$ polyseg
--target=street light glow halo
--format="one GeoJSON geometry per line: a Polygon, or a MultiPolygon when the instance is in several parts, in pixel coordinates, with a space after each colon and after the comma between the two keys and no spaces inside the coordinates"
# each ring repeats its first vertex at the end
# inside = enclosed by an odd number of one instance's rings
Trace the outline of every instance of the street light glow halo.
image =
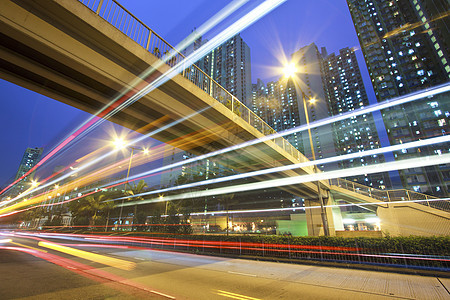
{"type": "Polygon", "coordinates": [[[290,62],[292,63],[289,63],[284,67],[283,72],[286,78],[289,78],[295,75],[296,72],[297,74],[297,68],[295,64],[296,63],[290,62]]]}
{"type": "Polygon", "coordinates": [[[124,139],[122,138],[116,138],[113,140],[113,144],[116,149],[121,149],[125,147],[126,145],[126,143],[124,139]]]}

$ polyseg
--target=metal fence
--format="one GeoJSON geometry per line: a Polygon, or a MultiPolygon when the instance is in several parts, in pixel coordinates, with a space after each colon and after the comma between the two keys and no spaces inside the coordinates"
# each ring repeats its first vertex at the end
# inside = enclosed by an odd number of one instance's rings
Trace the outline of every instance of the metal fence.
{"type": "Polygon", "coordinates": [[[331,180],[331,184],[341,187],[350,191],[370,197],[382,201],[415,201],[420,204],[442,210],[446,211],[450,211],[450,201],[446,200],[439,199],[436,197],[412,191],[406,189],[386,190],[381,190],[371,187],[366,186],[361,184],[340,178],[336,178],[331,180]]]}
{"type": "MultiPolygon", "coordinates": [[[[183,61],[185,57],[166,41],[151,29],[115,0],[78,0],[109,23],[171,67],[173,67],[183,61]]],[[[276,133],[268,124],[219,84],[194,64],[182,71],[181,75],[186,78],[209,95],[221,103],[230,110],[237,116],[265,135],[276,133]]],[[[273,142],[299,161],[305,157],[295,147],[282,137],[273,138],[273,142]]]]}
{"type": "MultiPolygon", "coordinates": [[[[242,257],[264,257],[270,259],[281,259],[295,261],[319,261],[382,266],[442,271],[446,272],[450,271],[450,261],[448,243],[440,237],[424,237],[382,238],[360,238],[346,239],[325,237],[300,239],[292,237],[250,236],[198,235],[156,236],[152,235],[140,236],[107,236],[103,235],[99,237],[102,243],[138,247],[145,249],[156,249],[172,251],[183,251],[200,254],[228,255],[242,257]]],[[[89,238],[94,241],[96,236],[94,232],[89,238]]]]}

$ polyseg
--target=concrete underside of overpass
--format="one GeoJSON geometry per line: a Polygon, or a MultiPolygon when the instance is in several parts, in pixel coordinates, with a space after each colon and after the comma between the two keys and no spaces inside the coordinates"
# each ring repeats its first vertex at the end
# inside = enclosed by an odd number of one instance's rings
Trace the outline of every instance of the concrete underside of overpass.
{"type": "MultiPolygon", "coordinates": [[[[37,1],[9,0],[0,2],[0,77],[11,82],[92,114],[96,113],[114,100],[121,101],[136,93],[141,88],[171,68],[77,0],[41,0],[37,1]]],[[[264,135],[232,111],[181,75],[177,75],[128,107],[117,112],[109,120],[123,126],[144,134],[191,115],[193,116],[152,136],[152,138],[198,155],[225,148],[248,141],[264,137],[264,135]]],[[[241,173],[307,161],[308,159],[300,153],[291,154],[276,144],[272,139],[255,145],[237,150],[221,156],[218,162],[241,173]]],[[[311,205],[318,205],[318,194],[317,183],[308,182],[303,184],[282,187],[287,191],[310,200],[311,205]]],[[[314,173],[312,166],[286,171],[252,178],[261,181],[272,178],[289,177],[314,173]]],[[[317,235],[323,233],[323,227],[310,225],[311,235],[317,235]]],[[[322,184],[325,190],[330,186],[325,180],[322,184]]],[[[330,231],[334,232],[333,223],[330,219],[330,231]]],[[[319,224],[321,219],[311,215],[310,219],[316,219],[319,224]]]]}
{"type": "MultiPolygon", "coordinates": [[[[131,86],[132,81],[142,86],[158,77],[169,69],[169,65],[161,64],[159,59],[76,0],[47,0],[33,1],[11,0],[0,3],[0,76],[4,79],[92,114],[96,113],[123,92],[128,91],[127,96],[139,91],[131,86]],[[153,70],[150,75],[140,75],[149,69],[153,70]]],[[[264,135],[209,95],[181,75],[177,75],[130,106],[116,113],[110,120],[116,123],[144,134],[204,109],[202,113],[196,115],[153,136],[157,140],[194,154],[201,154],[225,148],[247,141],[263,137],[264,135]]],[[[295,163],[308,160],[302,155],[297,159],[270,140],[259,144],[241,149],[223,156],[228,166],[240,172],[245,172],[295,163]]],[[[289,191],[307,198],[317,198],[317,184],[305,183],[300,186],[288,187],[289,191]]],[[[287,177],[313,173],[312,168],[309,167],[258,178],[261,180],[280,176],[287,177]]]]}

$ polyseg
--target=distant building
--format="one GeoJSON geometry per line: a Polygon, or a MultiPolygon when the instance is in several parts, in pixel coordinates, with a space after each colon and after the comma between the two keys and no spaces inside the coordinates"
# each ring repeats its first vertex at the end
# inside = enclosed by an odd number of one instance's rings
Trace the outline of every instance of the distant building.
{"type": "MultiPolygon", "coordinates": [[[[16,174],[15,181],[23,176],[35,166],[38,162],[43,152],[43,148],[27,148],[23,156],[16,174]]],[[[10,194],[17,195],[23,192],[31,187],[31,180],[34,175],[34,171],[21,180],[14,186],[10,192],[10,194]]]]}
{"type": "MultiPolygon", "coordinates": [[[[319,53],[318,47],[314,43],[300,49],[292,55],[292,60],[295,64],[298,71],[295,85],[292,79],[280,78],[279,82],[271,82],[264,88],[262,81],[258,79],[258,83],[253,85],[253,110],[257,114],[278,132],[306,124],[306,120],[302,95],[303,90],[310,122],[324,119],[368,106],[369,102],[355,54],[353,49],[347,48],[341,49],[339,54],[328,54],[324,46],[319,53]],[[313,104],[311,99],[316,99],[313,104]]],[[[316,159],[326,158],[379,148],[381,147],[380,141],[373,115],[365,114],[357,117],[312,129],[311,133],[316,159]]],[[[330,170],[372,165],[384,161],[384,157],[379,154],[374,156],[342,161],[318,166],[323,170],[330,170]]],[[[348,179],[370,186],[383,189],[391,186],[389,175],[385,174],[362,175],[348,179]]],[[[287,140],[307,157],[312,158],[308,131],[304,131],[285,136],[287,140]]]]}
{"type": "MultiPolygon", "coordinates": [[[[248,107],[251,107],[252,95],[251,70],[251,66],[250,49],[239,34],[228,40],[198,61],[196,65],[234,96],[248,107]]],[[[199,38],[191,47],[186,50],[187,54],[197,49],[206,42],[199,38]]]]}
{"type": "MultiPolygon", "coordinates": [[[[331,115],[337,115],[363,108],[369,105],[369,101],[355,54],[354,49],[347,48],[341,49],[337,55],[333,53],[328,56],[326,49],[322,48],[322,52],[324,56],[323,67],[323,71],[327,93],[328,102],[331,115]]],[[[368,113],[338,122],[332,123],[336,151],[338,155],[343,155],[363,151],[380,148],[381,145],[373,115],[368,113]]],[[[358,176],[350,179],[365,185],[383,189],[387,187],[391,187],[390,179],[388,173],[377,173],[358,176]]],[[[340,169],[362,166],[374,165],[385,161],[384,155],[373,155],[364,157],[347,160],[343,160],[338,163],[340,169]]]]}
{"type": "MultiPolygon", "coordinates": [[[[295,83],[292,79],[281,78],[276,82],[270,82],[263,93],[262,82],[254,86],[253,96],[254,97],[252,109],[276,131],[280,132],[306,124],[306,118],[303,100],[303,95],[305,98],[310,123],[330,116],[328,105],[327,93],[322,71],[322,57],[315,44],[312,44],[300,49],[292,55],[292,59],[299,71],[296,75],[295,83]],[[315,98],[315,102],[310,100],[315,98]]],[[[311,134],[315,157],[317,159],[336,156],[336,153],[331,125],[326,125],[319,128],[312,128],[311,134]]],[[[309,158],[312,159],[312,155],[310,139],[308,131],[303,131],[284,136],[292,145],[309,158]]],[[[322,170],[330,170],[338,168],[336,163],[317,166],[322,170]]]]}
{"type": "MultiPolygon", "coordinates": [[[[323,71],[323,58],[316,45],[313,43],[300,49],[292,55],[292,60],[298,69],[297,80],[300,86],[301,90],[305,93],[305,97],[310,123],[327,118],[331,115],[327,96],[324,72],[323,71]],[[315,99],[314,103],[311,99],[315,99]]],[[[331,124],[311,129],[312,140],[316,159],[332,157],[336,156],[332,126],[331,124]]],[[[300,133],[305,155],[309,157],[311,150],[308,131],[304,131],[300,133]]],[[[298,95],[299,123],[297,126],[301,124],[306,124],[306,118],[305,111],[301,95],[298,95]]],[[[325,165],[318,165],[321,170],[332,170],[337,169],[337,163],[330,163],[325,165]]]]}
{"type": "MultiPolygon", "coordinates": [[[[201,59],[195,63],[196,65],[245,105],[251,108],[252,102],[251,68],[250,55],[250,49],[239,34],[225,42],[206,55],[201,59]]],[[[178,179],[191,180],[194,178],[201,178],[206,179],[217,176],[224,172],[232,172],[230,169],[211,160],[207,160],[194,165],[184,166],[172,169],[162,174],[161,181],[161,186],[172,186],[176,184],[178,179]]],[[[191,153],[184,151],[180,151],[170,146],[167,146],[162,164],[165,166],[193,157],[191,153]]],[[[206,41],[199,37],[191,46],[186,49],[185,54],[187,55],[199,49],[206,41]]]]}
{"type": "MultiPolygon", "coordinates": [[[[441,84],[449,82],[450,75],[449,56],[450,37],[449,30],[450,24],[448,13],[450,8],[448,0],[399,0],[395,1],[373,0],[362,1],[356,0],[347,0],[348,4],[368,69],[376,96],[379,102],[441,84]]],[[[448,134],[450,130],[450,97],[447,93],[384,110],[382,113],[389,140],[392,145],[448,134]]],[[[423,168],[412,168],[399,171],[403,186],[408,189],[439,196],[448,195],[450,180],[450,165],[441,165],[423,168]]],[[[449,146],[443,144],[398,151],[393,154],[399,160],[417,156],[437,155],[449,152],[449,146]]]]}

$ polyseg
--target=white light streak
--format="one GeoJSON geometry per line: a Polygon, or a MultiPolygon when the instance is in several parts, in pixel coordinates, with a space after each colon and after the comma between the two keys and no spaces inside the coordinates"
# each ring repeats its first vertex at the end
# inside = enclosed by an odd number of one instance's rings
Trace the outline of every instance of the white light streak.
{"type": "MultiPolygon", "coordinates": [[[[269,135],[262,138],[249,141],[223,149],[215,151],[175,163],[134,175],[130,177],[130,180],[157,173],[196,162],[233,151],[237,150],[260,143],[287,135],[308,130],[356,116],[373,112],[409,102],[415,101],[426,97],[450,91],[450,82],[424,91],[414,93],[404,96],[395,98],[382,103],[379,103],[368,106],[363,109],[352,111],[344,114],[313,122],[308,125],[304,125],[282,132],[269,135]]],[[[373,153],[368,155],[373,155],[389,151],[394,151],[398,149],[405,149],[405,144],[401,144],[404,146],[397,145],[377,149],[350,154],[360,158],[359,153],[364,157],[368,153],[373,153]],[[385,151],[381,149],[394,149],[385,151]]],[[[307,165],[314,165],[319,163],[328,163],[350,158],[350,156],[344,155],[337,158],[328,158],[324,160],[317,160],[316,163],[312,162],[307,162],[307,165]]],[[[289,169],[289,166],[279,168],[285,168],[289,169]]],[[[419,145],[422,141],[418,141],[419,145]]],[[[418,146],[410,146],[414,148],[418,146]]]]}
{"type": "MultiPolygon", "coordinates": [[[[415,148],[440,143],[450,142],[450,136],[440,136],[438,137],[401,144],[392,146],[364,151],[338,156],[300,163],[261,170],[240,174],[233,175],[225,177],[211,179],[177,186],[143,193],[131,196],[123,197],[116,199],[117,200],[126,199],[160,193],[201,186],[217,183],[252,177],[267,174],[302,168],[319,164],[323,164],[356,158],[381,154],[386,152],[397,151],[403,149],[415,148]]],[[[374,166],[366,166],[369,168],[374,166]]]]}
{"type": "MultiPolygon", "coordinates": [[[[244,29],[287,0],[267,0],[259,5],[220,33],[209,42],[190,55],[186,57],[184,61],[163,74],[127,100],[122,103],[104,116],[94,122],[94,120],[140,82],[144,73],[139,76],[131,83],[131,87],[117,96],[95,114],[84,122],[69,134],[65,140],[72,138],[79,131],[87,126],[87,128],[80,132],[80,136],[84,135],[118,112],[134,103],[150,92],[169,80],[191,65],[196,61],[224,42],[244,29]]],[[[199,33],[204,33],[213,27],[240,7],[245,4],[248,0],[237,0],[228,5],[212,18],[199,28],[199,33]]],[[[68,177],[68,174],[60,178],[42,186],[34,191],[40,190],[64,179],[68,177]]],[[[18,200],[27,195],[23,194],[7,202],[3,202],[0,207],[18,200]]],[[[95,163],[113,154],[118,150],[116,149],[106,154],[95,160],[95,163]]],[[[186,47],[188,42],[194,39],[197,36],[193,36],[180,44],[181,47],[186,47]]],[[[128,145],[135,143],[150,136],[149,134],[128,143],[128,145]]],[[[177,124],[189,118],[185,117],[173,122],[171,126],[177,124]]],[[[94,164],[94,161],[84,165],[83,169],[94,164]]],[[[189,116],[201,113],[201,110],[189,116]]],[[[170,126],[164,126],[165,130],[170,126]]],[[[173,51],[172,56],[177,53],[173,51]]],[[[166,62],[159,62],[162,65],[166,62]]],[[[163,130],[162,127],[159,131],[163,130]]]]}
{"type": "MultiPolygon", "coordinates": [[[[210,215],[233,214],[261,213],[282,212],[287,212],[304,211],[310,209],[316,209],[321,207],[317,204],[316,206],[300,207],[275,208],[269,209],[259,209],[237,210],[227,210],[202,212],[198,212],[190,213],[190,216],[203,216],[210,215]]],[[[410,200],[388,201],[381,201],[376,203],[359,203],[343,204],[327,205],[323,207],[330,208],[335,208],[355,206],[368,206],[379,205],[396,204],[413,203],[430,202],[434,202],[449,201],[450,198],[436,198],[438,199],[416,200],[410,200]]],[[[184,214],[177,214],[178,216],[182,216],[184,214]]],[[[162,217],[166,217],[169,215],[162,215],[162,217]]],[[[374,220],[379,218],[373,218],[374,220]]]]}
{"type": "Polygon", "coordinates": [[[392,162],[388,162],[377,164],[376,168],[358,167],[341,170],[332,171],[277,179],[268,180],[260,182],[236,185],[229,187],[224,187],[199,191],[193,191],[176,195],[166,195],[163,200],[156,198],[125,203],[117,206],[129,206],[150,203],[183,199],[197,198],[209,196],[215,196],[223,194],[233,193],[278,187],[301,184],[344,177],[349,177],[364,174],[369,174],[385,172],[396,170],[429,166],[450,163],[450,153],[444,155],[415,158],[392,162]]]}
{"type": "MultiPolygon", "coordinates": [[[[227,40],[240,32],[287,0],[267,0],[261,4],[235,22],[193,53],[189,55],[180,63],[163,74],[106,115],[102,118],[106,120],[118,112],[134,103],[178,74],[227,40]]],[[[60,182],[64,179],[86,168],[95,164],[118,151],[120,149],[115,149],[98,158],[61,177],[39,187],[34,192],[45,188],[56,183],[60,182]]],[[[207,107],[186,117],[181,118],[148,134],[129,142],[126,146],[134,144],[155,134],[171,127],[201,113],[210,107],[207,107]]],[[[127,92],[124,92],[116,98],[77,128],[72,134],[88,124],[101,113],[123,96],[127,92]]],[[[237,1],[224,8],[225,15],[219,18],[222,19],[244,4],[247,1],[237,1]]],[[[7,202],[2,203],[0,207],[12,202],[19,200],[31,192],[27,192],[7,202]]],[[[201,32],[203,32],[219,21],[217,20],[210,20],[208,24],[201,28],[201,32]]],[[[99,126],[100,120],[92,125],[99,126]]],[[[138,79],[136,79],[131,86],[137,84],[138,79]]],[[[91,125],[88,130],[93,130],[91,125]]],[[[164,63],[160,62],[161,66],[164,63]]]]}

